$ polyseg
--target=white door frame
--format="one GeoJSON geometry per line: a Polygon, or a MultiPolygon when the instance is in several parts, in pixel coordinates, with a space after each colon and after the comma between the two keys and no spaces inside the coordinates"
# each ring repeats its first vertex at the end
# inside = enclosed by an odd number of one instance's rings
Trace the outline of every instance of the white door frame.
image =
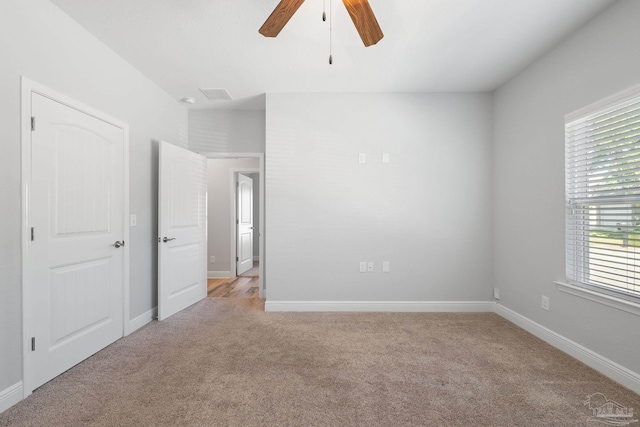
{"type": "Polygon", "coordinates": [[[259,298],[266,298],[265,237],[266,233],[265,226],[265,200],[264,157],[264,153],[215,153],[205,152],[200,154],[210,159],[259,159],[259,168],[231,168],[230,173],[230,197],[232,213],[230,223],[230,232],[231,236],[230,243],[230,271],[232,276],[236,278],[237,264],[235,263],[236,255],[236,208],[236,194],[235,175],[242,172],[249,173],[256,173],[260,174],[259,193],[259,254],[260,261],[259,266],[259,275],[260,279],[259,298]]]}
{"type": "MultiPolygon", "coordinates": [[[[29,268],[31,261],[29,250],[31,208],[29,202],[31,191],[31,159],[32,155],[31,148],[31,94],[36,93],[93,117],[123,129],[124,138],[123,175],[123,215],[123,238],[126,243],[130,241],[129,215],[129,126],[125,123],[90,107],[54,90],[28,79],[23,76],[21,80],[21,94],[22,98],[21,115],[21,165],[22,225],[21,229],[22,235],[22,320],[23,386],[23,398],[29,396],[33,390],[33,382],[31,369],[31,332],[33,328],[33,314],[30,309],[30,303],[34,299],[29,281],[29,268]]],[[[129,313],[129,267],[130,245],[124,245],[123,250],[123,335],[128,335],[129,313]]]]}

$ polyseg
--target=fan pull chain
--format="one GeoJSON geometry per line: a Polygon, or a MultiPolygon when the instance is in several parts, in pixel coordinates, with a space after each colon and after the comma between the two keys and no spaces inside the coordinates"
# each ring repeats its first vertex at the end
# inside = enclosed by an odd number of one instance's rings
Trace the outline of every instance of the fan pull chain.
{"type": "Polygon", "coordinates": [[[329,41],[329,48],[330,52],[329,59],[329,65],[333,64],[332,49],[332,15],[333,17],[332,10],[332,0],[329,0],[329,30],[330,28],[329,36],[330,34],[329,41]]]}

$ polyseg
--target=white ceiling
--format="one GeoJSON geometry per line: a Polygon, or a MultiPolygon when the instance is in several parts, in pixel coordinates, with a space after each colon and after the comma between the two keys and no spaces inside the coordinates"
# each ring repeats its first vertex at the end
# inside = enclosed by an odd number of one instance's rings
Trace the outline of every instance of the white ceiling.
{"type": "Polygon", "coordinates": [[[191,96],[198,100],[194,108],[264,108],[264,93],[277,92],[440,92],[491,91],[505,82],[558,42],[611,4],[611,0],[369,0],[385,36],[376,46],[365,48],[340,0],[306,0],[277,38],[265,38],[257,31],[280,0],[51,0],[59,7],[176,99],[191,96]],[[225,88],[235,101],[208,101],[198,88],[225,88]],[[329,23],[321,20],[324,3],[328,11],[331,4],[333,21],[333,65],[329,65],[329,23]]]}

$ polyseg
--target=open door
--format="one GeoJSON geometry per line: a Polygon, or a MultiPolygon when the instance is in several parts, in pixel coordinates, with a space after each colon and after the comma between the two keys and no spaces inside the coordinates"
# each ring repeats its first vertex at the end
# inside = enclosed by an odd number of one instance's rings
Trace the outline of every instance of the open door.
{"type": "Polygon", "coordinates": [[[237,199],[237,236],[236,240],[237,250],[237,275],[244,273],[253,267],[253,193],[253,180],[242,174],[238,174],[237,183],[238,183],[236,195],[237,199]]]}
{"type": "Polygon", "coordinates": [[[158,319],[163,320],[206,297],[207,293],[206,254],[206,203],[207,189],[206,158],[197,154],[162,141],[159,152],[159,188],[158,281],[158,319]]]}

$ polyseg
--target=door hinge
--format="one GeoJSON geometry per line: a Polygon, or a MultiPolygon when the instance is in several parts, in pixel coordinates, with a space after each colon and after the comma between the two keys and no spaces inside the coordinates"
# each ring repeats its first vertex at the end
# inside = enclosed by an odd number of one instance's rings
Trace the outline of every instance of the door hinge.
{"type": "Polygon", "coordinates": [[[236,262],[240,261],[239,260],[239,257],[236,257],[236,262]]]}
{"type": "Polygon", "coordinates": [[[236,224],[239,224],[239,219],[236,219],[236,224]]]}
{"type": "Polygon", "coordinates": [[[35,239],[35,234],[34,227],[31,227],[31,241],[34,241],[35,239]]]}
{"type": "Polygon", "coordinates": [[[36,120],[35,117],[32,116],[31,119],[31,131],[35,131],[35,124],[36,120]]]}
{"type": "Polygon", "coordinates": [[[35,341],[35,337],[32,337],[31,340],[31,350],[34,351],[35,351],[36,347],[35,341]]]}

